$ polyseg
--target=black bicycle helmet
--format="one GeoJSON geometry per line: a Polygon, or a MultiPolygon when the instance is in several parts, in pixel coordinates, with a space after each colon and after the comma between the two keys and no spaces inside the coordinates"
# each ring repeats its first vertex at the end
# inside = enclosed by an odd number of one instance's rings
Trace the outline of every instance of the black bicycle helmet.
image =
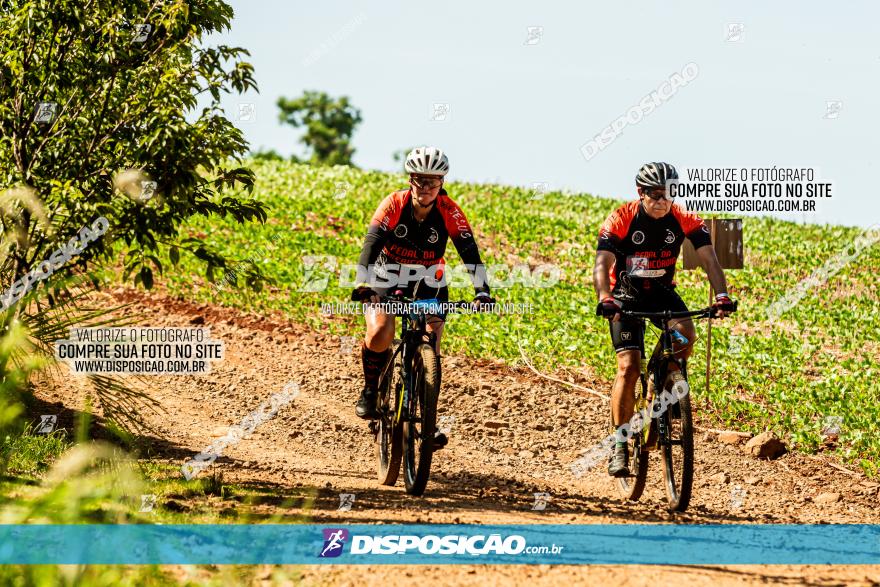
{"type": "Polygon", "coordinates": [[[644,188],[666,187],[667,182],[674,180],[678,180],[679,176],[677,171],[673,165],[663,162],[652,162],[644,164],[640,169],[636,177],[636,186],[644,188]]]}

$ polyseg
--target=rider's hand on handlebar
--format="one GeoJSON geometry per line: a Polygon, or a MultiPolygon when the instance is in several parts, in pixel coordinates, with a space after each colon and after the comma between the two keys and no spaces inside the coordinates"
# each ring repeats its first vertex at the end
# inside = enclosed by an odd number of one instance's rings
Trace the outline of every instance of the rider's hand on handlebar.
{"type": "Polygon", "coordinates": [[[620,310],[622,307],[622,302],[612,297],[605,297],[598,303],[595,315],[600,316],[616,321],[620,319],[619,314],[620,310]]]}
{"type": "Polygon", "coordinates": [[[351,297],[351,301],[359,301],[364,303],[368,302],[373,303],[379,303],[380,299],[376,292],[370,288],[367,284],[359,284],[353,291],[351,297]]]}
{"type": "Polygon", "coordinates": [[[736,311],[736,303],[725,293],[720,293],[715,296],[715,301],[712,305],[713,313],[713,317],[723,318],[728,315],[736,311]]]}
{"type": "Polygon", "coordinates": [[[492,307],[495,303],[495,299],[490,296],[487,292],[478,292],[475,297],[472,303],[475,310],[488,309],[492,307]]]}

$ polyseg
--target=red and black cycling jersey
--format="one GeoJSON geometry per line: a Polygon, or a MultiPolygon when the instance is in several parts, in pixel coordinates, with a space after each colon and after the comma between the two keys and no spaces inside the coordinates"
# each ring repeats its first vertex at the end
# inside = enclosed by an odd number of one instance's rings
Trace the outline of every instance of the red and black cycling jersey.
{"type": "Polygon", "coordinates": [[[430,267],[445,264],[444,255],[448,240],[451,239],[462,260],[466,265],[477,292],[489,292],[486,274],[472,230],[461,208],[450,198],[445,190],[441,189],[430,211],[421,223],[415,217],[411,189],[396,191],[383,199],[372,218],[358,263],[362,271],[372,266],[383,267],[389,264],[406,265],[419,265],[430,267]]]}
{"type": "Polygon", "coordinates": [[[615,263],[610,276],[613,297],[624,300],[634,300],[659,288],[671,289],[675,287],[674,277],[676,263],[684,238],[688,238],[696,249],[712,244],[708,228],[698,215],[681,210],[677,205],[673,204],[669,213],[658,219],[650,218],[638,200],[625,204],[609,215],[600,229],[597,250],[611,252],[615,257],[615,263]]]}

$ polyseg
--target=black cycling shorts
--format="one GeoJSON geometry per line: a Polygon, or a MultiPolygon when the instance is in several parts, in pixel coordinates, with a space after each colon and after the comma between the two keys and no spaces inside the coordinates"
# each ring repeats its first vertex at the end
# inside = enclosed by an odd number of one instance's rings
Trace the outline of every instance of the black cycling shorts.
{"type": "MultiPolygon", "coordinates": [[[[437,299],[442,302],[446,302],[449,300],[448,287],[444,285],[440,287],[430,287],[421,280],[415,283],[410,283],[405,286],[383,287],[371,287],[379,296],[385,296],[393,294],[399,290],[402,291],[402,296],[418,300],[437,299]]],[[[445,321],[447,315],[444,313],[435,315],[441,320],[445,321]]]]}
{"type": "MultiPolygon", "coordinates": [[[[609,321],[612,343],[617,353],[626,350],[639,350],[644,357],[644,321],[640,319],[621,317],[620,322],[609,321]]],[[[631,311],[644,312],[656,312],[668,310],[675,312],[685,312],[689,309],[679,295],[673,290],[660,290],[642,298],[632,301],[623,301],[622,309],[631,311]]],[[[661,327],[659,320],[651,320],[656,326],[661,327]]]]}

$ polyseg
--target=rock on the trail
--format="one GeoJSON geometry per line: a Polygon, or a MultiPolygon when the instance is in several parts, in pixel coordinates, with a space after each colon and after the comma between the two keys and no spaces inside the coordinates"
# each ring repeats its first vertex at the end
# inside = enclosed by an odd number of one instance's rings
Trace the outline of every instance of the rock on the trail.
{"type": "Polygon", "coordinates": [[[494,429],[509,428],[510,424],[504,421],[490,420],[484,421],[484,427],[494,429]]]}
{"type": "Polygon", "coordinates": [[[709,477],[709,481],[716,484],[725,484],[729,482],[730,478],[729,474],[725,472],[719,472],[709,477]]]}
{"type": "Polygon", "coordinates": [[[741,433],[730,431],[723,431],[718,434],[717,440],[722,443],[732,445],[736,445],[750,438],[749,436],[741,433]]]}
{"type": "Polygon", "coordinates": [[[841,497],[840,493],[834,492],[825,492],[827,493],[822,493],[815,497],[813,501],[817,504],[829,504],[839,502],[841,497]]]}
{"type": "Polygon", "coordinates": [[[531,451],[527,450],[523,450],[518,453],[518,456],[530,459],[535,457],[535,453],[531,451]]]}
{"type": "Polygon", "coordinates": [[[757,458],[763,458],[774,459],[780,456],[786,452],[786,447],[783,441],[778,438],[773,432],[767,431],[756,436],[748,441],[745,446],[745,451],[757,458]]]}

